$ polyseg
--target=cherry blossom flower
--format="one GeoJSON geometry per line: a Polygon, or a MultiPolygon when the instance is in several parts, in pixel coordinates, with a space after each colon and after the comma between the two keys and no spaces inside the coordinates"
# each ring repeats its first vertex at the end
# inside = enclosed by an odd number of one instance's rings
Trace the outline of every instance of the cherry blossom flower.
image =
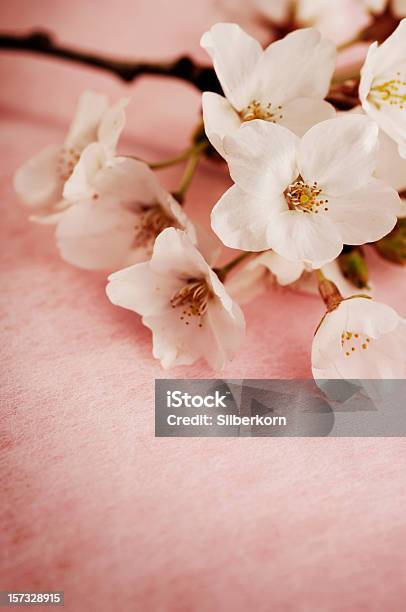
{"type": "Polygon", "coordinates": [[[232,358],[236,353],[244,336],[245,328],[244,318],[240,309],[231,299],[219,279],[193,244],[186,233],[170,227],[161,233],[156,240],[151,260],[128,267],[109,276],[109,283],[106,290],[111,303],[141,314],[143,323],[153,332],[153,356],[160,360],[164,368],[179,365],[188,365],[203,357],[214,370],[221,369],[227,360],[232,358]]]}
{"type": "Polygon", "coordinates": [[[70,178],[65,185],[64,196],[70,204],[69,208],[59,219],[56,232],[58,245],[62,256],[65,260],[81,268],[94,269],[115,269],[147,259],[151,256],[155,239],[164,228],[174,226],[187,230],[192,240],[196,241],[195,230],[178,203],[160,184],[152,171],[145,163],[131,158],[113,157],[103,144],[93,142],[84,151],[70,178]]]}
{"type": "Polygon", "coordinates": [[[375,43],[370,46],[365,63],[361,71],[361,78],[359,92],[362,105],[365,111],[399,146],[399,154],[406,159],[406,19],[403,19],[393,34],[382,44],[375,43]]]}
{"type": "MultiPolygon", "coordinates": [[[[353,38],[364,28],[369,25],[371,18],[370,11],[375,7],[377,12],[383,10],[383,4],[387,0],[222,0],[218,3],[222,9],[222,17],[234,20],[243,25],[251,31],[255,30],[263,39],[269,38],[269,31],[272,25],[282,26],[286,24],[293,18],[296,27],[314,27],[326,37],[331,39],[337,44],[342,44],[353,38]]],[[[395,2],[403,2],[406,0],[395,0],[395,2]]]]}
{"type": "Polygon", "coordinates": [[[286,286],[291,284],[298,280],[302,275],[305,269],[304,263],[298,262],[293,262],[284,258],[272,251],[266,251],[252,259],[244,266],[236,271],[225,283],[226,288],[231,297],[241,304],[248,303],[263,293],[268,287],[276,283],[282,286],[286,286]]]}
{"type": "Polygon", "coordinates": [[[241,124],[258,119],[287,126],[300,135],[316,123],[334,115],[334,108],[323,100],[327,93],[335,65],[336,50],[331,41],[323,40],[318,32],[312,29],[299,30],[272,44],[264,52],[259,43],[237,25],[218,23],[202,36],[201,44],[212,58],[215,70],[223,89],[225,97],[212,92],[204,92],[202,97],[203,115],[206,134],[214,148],[223,156],[223,140],[226,135],[234,133],[241,124]]]}
{"type": "Polygon", "coordinates": [[[406,321],[397,314],[391,307],[372,300],[367,297],[360,296],[343,300],[332,310],[326,313],[319,326],[314,338],[312,348],[312,370],[315,379],[360,379],[403,378],[405,374],[406,352],[406,321]]]}
{"type": "Polygon", "coordinates": [[[344,244],[357,245],[378,240],[394,228],[399,207],[399,197],[396,191],[373,177],[378,143],[378,126],[364,116],[349,115],[325,121],[311,128],[301,140],[284,127],[263,121],[254,121],[242,126],[239,131],[225,139],[224,148],[231,176],[235,183],[222,197],[212,211],[212,227],[224,244],[230,247],[250,251],[261,251],[271,249],[288,260],[303,262],[317,268],[337,257],[344,244]]]}
{"type": "Polygon", "coordinates": [[[397,17],[401,18],[406,16],[406,0],[364,0],[365,5],[374,13],[379,15],[389,6],[393,14],[397,17]]]}
{"type": "MultiPolygon", "coordinates": [[[[267,288],[276,284],[284,287],[289,286],[296,291],[318,295],[318,287],[314,272],[309,270],[302,262],[292,262],[271,251],[266,251],[252,259],[244,266],[236,271],[225,283],[226,288],[231,297],[240,304],[245,304],[253,300],[266,291],[267,288]]],[[[341,294],[346,297],[359,293],[358,289],[344,277],[339,267],[337,260],[323,266],[321,270],[338,288],[341,294]]]]}
{"type": "Polygon", "coordinates": [[[52,223],[58,219],[58,212],[65,209],[66,204],[63,200],[63,190],[65,182],[69,178],[85,147],[92,142],[97,140],[109,147],[114,147],[124,123],[123,107],[127,104],[127,100],[123,99],[109,110],[107,96],[85,91],[80,98],[75,115],[63,145],[49,146],[33,157],[16,172],[14,178],[14,186],[23,203],[40,213],[50,214],[56,212],[55,218],[51,217],[45,220],[52,223]]]}

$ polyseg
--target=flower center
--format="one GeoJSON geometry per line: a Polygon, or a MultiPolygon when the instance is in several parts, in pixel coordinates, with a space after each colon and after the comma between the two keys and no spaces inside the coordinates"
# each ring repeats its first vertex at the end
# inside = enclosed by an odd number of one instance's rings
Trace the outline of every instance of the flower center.
{"type": "Polygon", "coordinates": [[[312,183],[305,182],[300,176],[295,182],[288,186],[284,193],[289,209],[301,211],[307,213],[318,213],[321,206],[324,211],[328,211],[328,199],[320,199],[320,195],[322,194],[322,189],[318,187],[317,180],[312,183]]]}
{"type": "Polygon", "coordinates": [[[155,204],[144,208],[144,210],[138,215],[136,224],[134,228],[135,233],[134,238],[134,246],[139,247],[143,247],[148,245],[152,245],[158,235],[166,228],[174,226],[174,219],[169,216],[159,204],[155,204]]]}
{"type": "Polygon", "coordinates": [[[57,165],[57,169],[60,176],[61,180],[67,181],[71,175],[73,171],[75,166],[79,160],[80,156],[80,151],[74,148],[67,148],[63,147],[60,151],[57,165]]]}
{"type": "Polygon", "coordinates": [[[190,320],[198,318],[199,322],[198,326],[202,328],[202,318],[207,311],[209,300],[212,299],[213,295],[205,279],[189,279],[185,285],[173,295],[170,301],[172,308],[180,308],[180,320],[189,326],[190,320]]]}
{"type": "Polygon", "coordinates": [[[374,85],[370,90],[369,97],[372,103],[379,109],[381,108],[382,104],[387,104],[391,106],[397,107],[403,111],[406,107],[406,81],[401,78],[401,74],[397,73],[396,78],[388,80],[382,83],[374,85]]]}
{"type": "Polygon", "coordinates": [[[351,356],[353,354],[357,351],[361,351],[367,350],[370,345],[370,338],[363,334],[356,332],[348,331],[344,331],[341,335],[341,345],[344,352],[347,357],[351,356]]]}
{"type": "Polygon", "coordinates": [[[283,106],[279,106],[272,108],[272,103],[270,102],[266,105],[262,105],[259,101],[253,100],[248,106],[239,113],[240,117],[243,122],[250,121],[256,119],[260,119],[268,121],[275,123],[284,117],[281,113],[283,106]]]}

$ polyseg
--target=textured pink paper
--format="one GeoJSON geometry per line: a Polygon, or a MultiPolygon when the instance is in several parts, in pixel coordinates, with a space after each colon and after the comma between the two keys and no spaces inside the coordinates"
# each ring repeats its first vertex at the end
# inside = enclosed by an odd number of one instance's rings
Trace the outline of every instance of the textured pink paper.
{"type": "MultiPolygon", "coordinates": [[[[193,89],[177,81],[144,79],[126,88],[109,75],[42,58],[2,53],[0,59],[1,83],[1,206],[2,414],[0,427],[1,559],[0,589],[21,590],[65,590],[66,610],[208,611],[381,611],[402,612],[406,596],[405,479],[406,442],[399,439],[155,439],[153,421],[154,377],[214,377],[202,363],[165,373],[151,355],[150,335],[134,314],[114,307],[104,298],[104,276],[74,269],[59,259],[50,229],[30,224],[11,187],[13,169],[46,144],[61,141],[79,94],[85,87],[107,92],[112,96],[131,95],[123,150],[155,160],[181,150],[199,117],[199,97],[193,89]]],[[[187,52],[204,59],[197,42],[211,20],[208,2],[126,0],[106,1],[16,0],[1,6],[2,28],[25,30],[39,25],[55,31],[62,41],[125,56],[163,58],[187,52]]],[[[238,357],[223,372],[227,378],[308,377],[311,337],[323,311],[319,299],[276,289],[245,309],[248,327],[247,340],[238,357]]],[[[207,223],[208,211],[229,183],[225,169],[205,163],[192,187],[186,209],[207,223]]],[[[377,297],[396,307],[405,316],[404,272],[369,254],[377,297]]],[[[161,173],[167,187],[176,188],[181,169],[161,173]]]]}

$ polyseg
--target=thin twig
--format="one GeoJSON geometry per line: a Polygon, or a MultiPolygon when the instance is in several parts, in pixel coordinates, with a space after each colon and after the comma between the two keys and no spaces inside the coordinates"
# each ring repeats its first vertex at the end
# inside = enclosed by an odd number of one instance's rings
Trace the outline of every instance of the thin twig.
{"type": "Polygon", "coordinates": [[[178,78],[191,84],[201,91],[212,91],[220,93],[221,88],[213,68],[198,65],[191,58],[184,56],[171,61],[155,62],[120,60],[97,55],[83,50],[78,50],[58,44],[49,33],[39,31],[35,31],[27,35],[16,35],[4,33],[0,33],[0,49],[35,53],[55,57],[109,71],[125,82],[131,82],[143,75],[154,75],[178,78]]]}

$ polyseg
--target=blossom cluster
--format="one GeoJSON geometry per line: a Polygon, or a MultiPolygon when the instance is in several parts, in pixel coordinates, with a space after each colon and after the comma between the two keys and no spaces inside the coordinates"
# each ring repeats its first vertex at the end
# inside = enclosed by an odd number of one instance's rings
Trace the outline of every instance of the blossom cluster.
{"type": "MultiPolygon", "coordinates": [[[[135,157],[121,156],[116,149],[125,123],[126,98],[109,107],[106,96],[85,91],[63,144],[46,148],[17,170],[14,180],[16,192],[31,211],[31,220],[55,226],[56,242],[63,260],[83,269],[109,271],[106,293],[112,303],[140,314],[143,322],[152,332],[153,354],[166,367],[191,364],[202,357],[217,371],[240,350],[246,329],[241,304],[258,299],[271,283],[319,292],[327,309],[315,333],[311,357],[315,378],[403,378],[405,371],[406,321],[388,306],[374,301],[363,275],[363,245],[375,243],[377,250],[393,261],[404,259],[404,246],[398,247],[398,232],[404,230],[405,205],[401,198],[406,186],[406,19],[400,20],[394,32],[382,44],[372,43],[357,74],[341,82],[336,75],[337,46],[328,36],[325,2],[312,3],[312,11],[319,7],[314,27],[294,29],[265,48],[236,23],[217,23],[202,36],[201,44],[211,59],[223,95],[208,91],[201,94],[204,132],[178,160],[189,160],[180,190],[171,194],[161,185],[153,166],[135,157]],[[237,257],[222,267],[215,266],[216,254],[212,238],[195,223],[183,207],[186,191],[201,154],[224,160],[234,184],[216,202],[211,202],[211,228],[224,245],[240,251],[237,257]],[[357,101],[343,110],[332,92],[345,96],[357,101]]],[[[286,21],[290,2],[252,1],[274,24],[286,21]]],[[[385,12],[387,2],[367,0],[358,3],[361,14],[385,12]]],[[[302,0],[296,6],[301,26],[310,20],[310,3],[302,0]]],[[[391,9],[401,18],[405,2],[398,0],[391,9]]]]}

